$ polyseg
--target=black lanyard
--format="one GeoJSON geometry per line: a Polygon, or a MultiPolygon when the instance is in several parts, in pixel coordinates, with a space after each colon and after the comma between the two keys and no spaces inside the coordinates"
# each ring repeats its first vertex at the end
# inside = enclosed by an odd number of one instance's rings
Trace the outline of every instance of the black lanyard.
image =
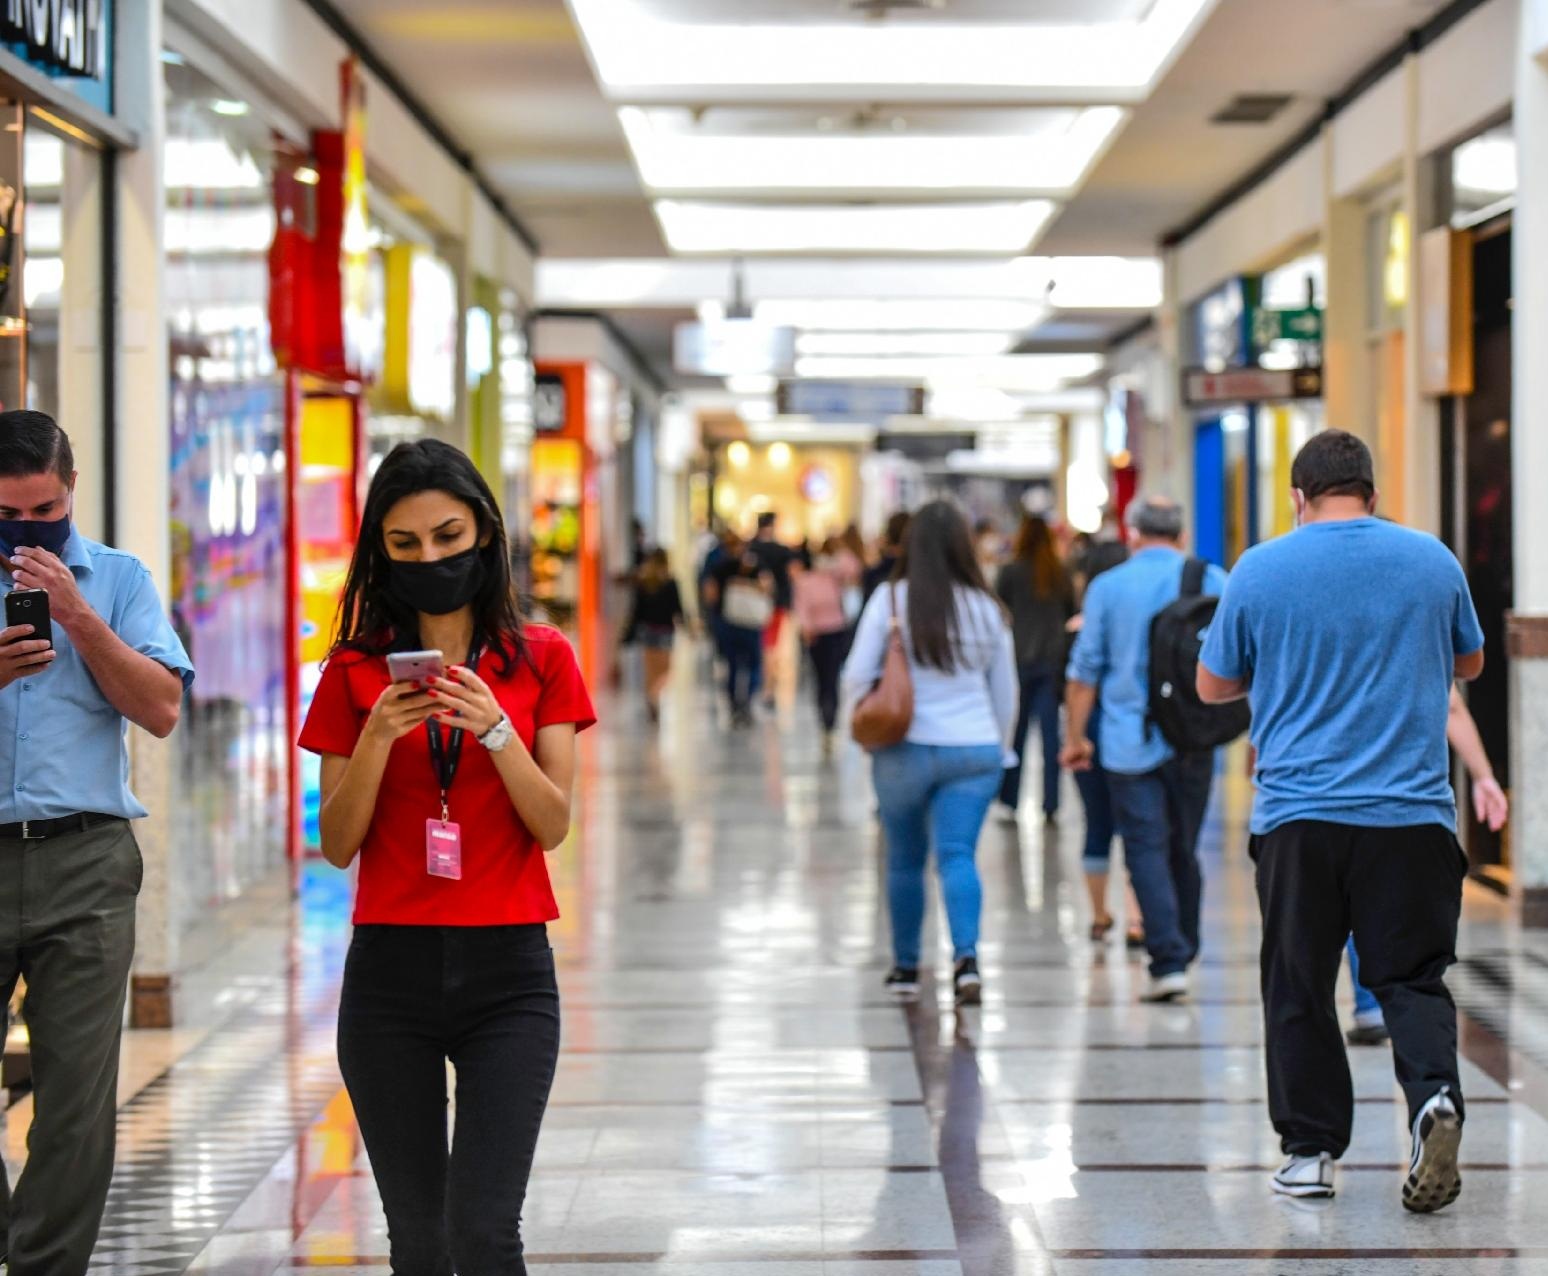
{"type": "MultiPolygon", "coordinates": [[[[448,740],[443,742],[441,724],[431,718],[426,724],[432,767],[439,785],[442,823],[449,822],[449,793],[460,763],[465,733],[462,728],[451,728],[448,740]]],[[[474,672],[481,652],[481,644],[476,638],[470,651],[466,667],[474,672]]]]}

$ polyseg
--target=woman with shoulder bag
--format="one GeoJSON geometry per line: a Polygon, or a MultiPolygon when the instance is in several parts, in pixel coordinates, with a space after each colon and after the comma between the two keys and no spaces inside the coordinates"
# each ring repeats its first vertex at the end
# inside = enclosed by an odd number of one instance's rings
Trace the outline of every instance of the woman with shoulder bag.
{"type": "MultiPolygon", "coordinates": [[[[918,996],[926,864],[933,841],[954,951],[953,993],[959,1006],[981,1002],[981,978],[977,963],[982,891],[975,860],[977,840],[1000,782],[1017,710],[1017,679],[1011,632],[1003,610],[983,578],[966,520],[951,504],[937,501],[922,508],[911,521],[892,586],[879,587],[863,611],[843,681],[852,694],[866,695],[882,680],[894,631],[900,640],[912,694],[912,713],[901,741],[874,750],[873,775],[888,852],[888,894],[895,962],[885,984],[899,998],[918,996]]],[[[878,696],[893,699],[896,670],[890,670],[878,696]]],[[[865,718],[863,700],[856,717],[865,718]]]]}
{"type": "Polygon", "coordinates": [[[727,687],[733,726],[747,726],[753,722],[752,703],[762,684],[764,669],[764,635],[775,614],[774,576],[766,570],[757,552],[749,545],[744,545],[739,555],[722,563],[709,586],[708,597],[719,610],[723,649],[728,666],[727,687]]]}
{"type": "Polygon", "coordinates": [[[492,493],[470,459],[448,444],[427,440],[399,445],[372,479],[340,612],[340,637],[316,691],[299,744],[322,757],[321,850],[337,868],[360,859],[353,937],[344,973],[338,1028],[338,1059],[389,1221],[391,1270],[399,1276],[525,1274],[519,1218],[559,1051],[559,998],[545,924],[559,916],[543,855],[563,843],[570,829],[577,733],[595,722],[592,705],[570,646],[555,629],[523,623],[511,584],[505,530],[492,493]],[[395,683],[388,664],[393,653],[440,651],[445,673],[395,683]],[[448,1154],[446,1062],[456,1071],[456,1125],[448,1154]]]}

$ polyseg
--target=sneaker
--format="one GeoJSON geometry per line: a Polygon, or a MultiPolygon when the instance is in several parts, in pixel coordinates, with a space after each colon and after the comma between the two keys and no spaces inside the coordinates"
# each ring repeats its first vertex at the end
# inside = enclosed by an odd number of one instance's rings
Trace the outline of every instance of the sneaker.
{"type": "Polygon", "coordinates": [[[895,966],[886,977],[885,988],[900,1000],[912,1000],[918,997],[920,989],[918,969],[895,966]]]}
{"type": "Polygon", "coordinates": [[[1346,1032],[1346,1042],[1352,1046],[1380,1046],[1390,1041],[1390,1034],[1384,1021],[1364,1024],[1358,1022],[1346,1032]]]}
{"type": "Polygon", "coordinates": [[[1408,1175],[1402,1189],[1402,1203],[1410,1212],[1427,1213],[1439,1210],[1456,1200],[1461,1191],[1462,1181],[1457,1165],[1462,1125],[1462,1120],[1451,1097],[1449,1087],[1442,1087],[1420,1110],[1415,1119],[1413,1129],[1413,1151],[1408,1175]]]}
{"type": "Polygon", "coordinates": [[[982,983],[976,958],[968,957],[957,962],[954,969],[953,982],[956,1006],[973,1006],[980,1005],[982,1000],[982,983]]]}
{"type": "Polygon", "coordinates": [[[1157,977],[1152,977],[1149,987],[1140,999],[1147,1003],[1170,1003],[1186,999],[1189,993],[1189,983],[1186,971],[1176,971],[1157,977]]]}
{"type": "Polygon", "coordinates": [[[1331,1198],[1335,1195],[1334,1182],[1334,1159],[1324,1151],[1313,1156],[1291,1155],[1272,1179],[1272,1189],[1276,1194],[1298,1198],[1331,1198]]]}
{"type": "Polygon", "coordinates": [[[1004,825],[1017,825],[1019,822],[1018,809],[1004,802],[997,802],[995,806],[995,812],[998,822],[1004,825]]]}

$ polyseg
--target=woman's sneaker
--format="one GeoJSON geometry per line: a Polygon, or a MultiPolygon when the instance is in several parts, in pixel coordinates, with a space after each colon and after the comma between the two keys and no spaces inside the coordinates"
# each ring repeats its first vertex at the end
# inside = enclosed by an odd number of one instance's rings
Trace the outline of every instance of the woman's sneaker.
{"type": "Polygon", "coordinates": [[[1413,1149],[1409,1172],[1402,1189],[1402,1204],[1410,1211],[1423,1213],[1436,1211],[1456,1201],[1463,1183],[1457,1165],[1462,1123],[1448,1087],[1442,1087],[1420,1110],[1415,1119],[1413,1129],[1413,1149]]]}
{"type": "Polygon", "coordinates": [[[1330,1154],[1324,1152],[1313,1156],[1291,1155],[1273,1178],[1272,1185],[1274,1193],[1297,1198],[1330,1198],[1334,1196],[1334,1160],[1330,1154]]]}
{"type": "Polygon", "coordinates": [[[955,965],[953,980],[956,1006],[973,1006],[980,1005],[982,1000],[982,983],[975,957],[960,959],[955,965]]]}
{"type": "Polygon", "coordinates": [[[885,982],[886,989],[900,1000],[909,1000],[916,999],[920,991],[918,968],[906,968],[896,965],[887,976],[885,982]]]}

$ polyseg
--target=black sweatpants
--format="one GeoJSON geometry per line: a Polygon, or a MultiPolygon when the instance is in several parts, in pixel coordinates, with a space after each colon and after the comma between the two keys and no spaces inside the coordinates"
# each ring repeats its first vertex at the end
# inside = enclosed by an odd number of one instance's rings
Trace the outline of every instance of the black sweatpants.
{"type": "Polygon", "coordinates": [[[538,1135],[558,1058],[560,1023],[553,957],[543,925],[457,927],[370,925],[356,927],[345,969],[338,1030],[338,1058],[387,1215],[392,1276],[519,1276],[526,1272],[519,1223],[538,1135]],[[446,1061],[456,1069],[456,1124],[448,1156],[446,1061]]]}
{"type": "Polygon", "coordinates": [[[848,653],[851,637],[848,630],[819,635],[812,639],[808,649],[816,677],[815,688],[819,714],[824,732],[834,731],[837,722],[840,700],[840,682],[843,665],[848,653]]]}
{"type": "Polygon", "coordinates": [[[1270,1115],[1286,1154],[1344,1153],[1350,1141],[1353,1121],[1353,1087],[1333,995],[1345,943],[1352,931],[1360,957],[1361,979],[1379,998],[1392,1039],[1396,1075],[1407,1100],[1410,1119],[1443,1086],[1448,1086],[1461,1111],[1455,1007],[1443,978],[1453,962],[1466,860],[1451,830],[1439,824],[1372,828],[1317,821],[1293,821],[1251,840],[1264,927],[1261,960],[1270,1115]]]}

